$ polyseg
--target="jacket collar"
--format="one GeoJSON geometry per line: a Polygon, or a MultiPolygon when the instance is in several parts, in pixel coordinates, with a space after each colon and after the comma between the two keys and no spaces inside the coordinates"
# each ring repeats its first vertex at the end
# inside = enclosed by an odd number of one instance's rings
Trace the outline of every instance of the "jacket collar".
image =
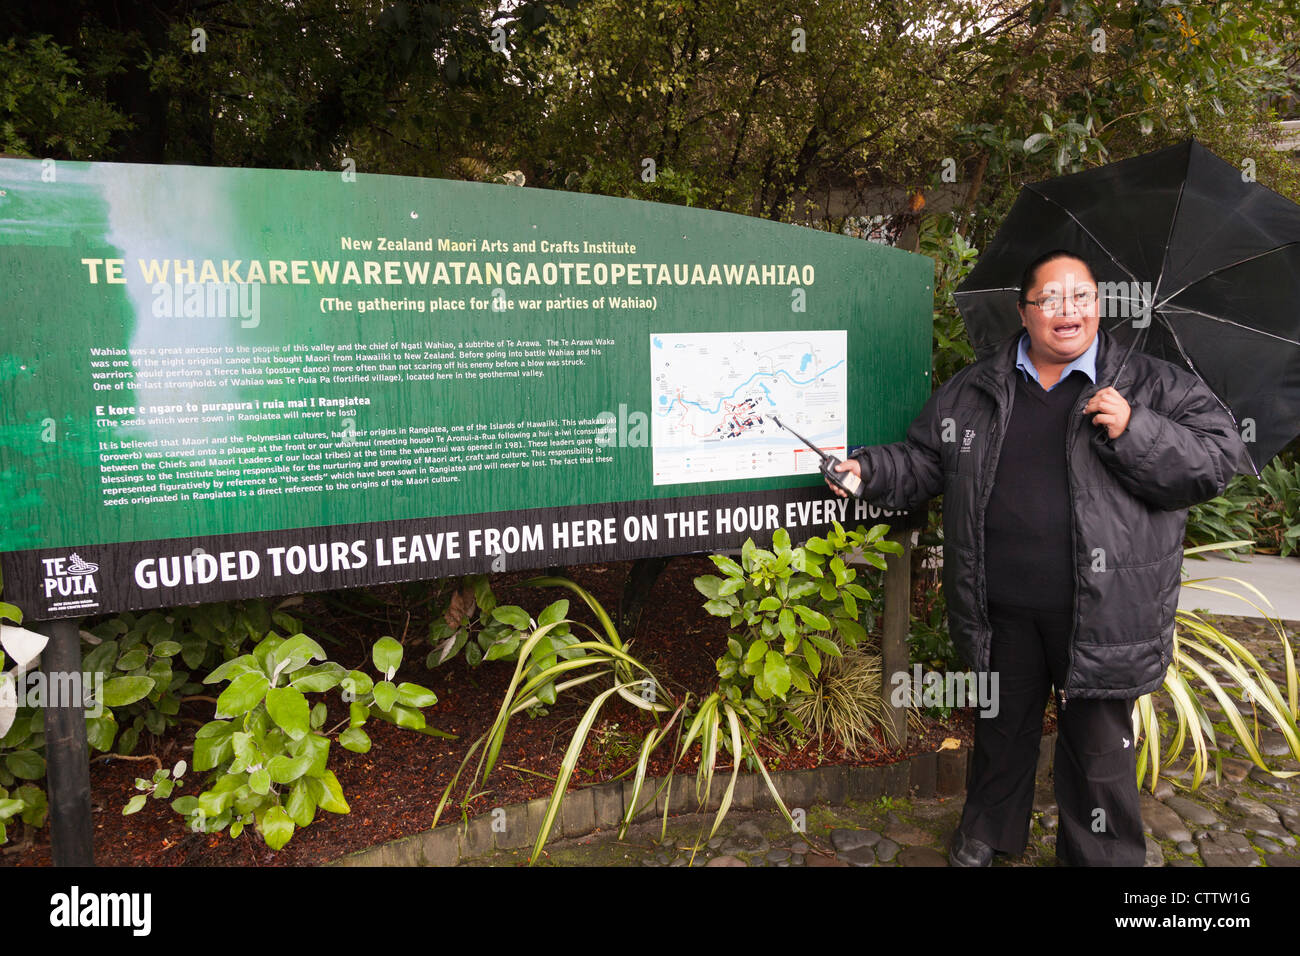
{"type": "MultiPolygon", "coordinates": [[[[996,396],[1009,398],[1014,380],[1011,375],[1015,371],[1020,337],[1023,329],[1018,330],[998,345],[995,353],[985,360],[985,366],[976,377],[976,382],[996,396]]],[[[1114,377],[1124,359],[1126,348],[1099,326],[1097,334],[1098,340],[1098,350],[1096,359],[1097,383],[1085,385],[1082,395],[1088,395],[1113,383],[1117,388],[1132,382],[1131,366],[1125,366],[1123,380],[1114,384],[1114,377]]]]}

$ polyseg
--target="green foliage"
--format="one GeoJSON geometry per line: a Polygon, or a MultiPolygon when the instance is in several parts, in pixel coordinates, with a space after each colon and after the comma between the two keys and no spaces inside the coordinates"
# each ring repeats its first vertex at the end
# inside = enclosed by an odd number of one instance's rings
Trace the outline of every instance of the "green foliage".
{"type": "Polygon", "coordinates": [[[381,680],[329,661],[320,645],[303,633],[285,639],[271,632],[249,652],[228,660],[205,678],[204,683],[228,683],[216,701],[216,718],[203,726],[196,736],[193,758],[195,771],[209,771],[205,791],[173,800],[172,809],[185,816],[194,832],[229,832],[233,839],[251,824],[271,849],[280,850],[297,828],[311,825],[318,809],[336,813],[350,812],[337,778],[327,766],[333,733],[339,730],[338,742],[347,749],[366,753],[371,743],[363,728],[372,715],[409,729],[426,730],[424,708],[437,702],[434,693],[417,684],[392,682],[403,656],[401,645],[387,636],[372,647],[372,660],[381,680]],[[317,696],[337,688],[349,717],[332,730],[324,730],[329,708],[317,696]]]}
{"type": "MultiPolygon", "coordinates": [[[[426,660],[428,667],[436,667],[463,651],[465,659],[472,668],[486,661],[515,661],[527,639],[537,628],[552,625],[538,644],[525,677],[531,678],[562,660],[572,660],[582,656],[582,651],[572,649],[581,639],[571,631],[568,620],[569,600],[561,599],[547,606],[534,621],[522,607],[498,604],[485,575],[466,577],[462,586],[455,589],[443,612],[435,617],[430,627],[429,637],[434,646],[426,660]]],[[[546,681],[536,689],[536,702],[527,709],[529,716],[543,716],[556,700],[555,681],[546,681]]]]}
{"type": "Polygon", "coordinates": [[[115,132],[131,127],[122,112],[89,88],[93,85],[66,48],[56,43],[47,34],[29,37],[22,45],[12,37],[0,49],[0,152],[39,157],[52,155],[72,159],[105,159],[109,139],[115,132]]]}
{"type": "Polygon", "coordinates": [[[1252,509],[1258,529],[1256,550],[1277,553],[1284,556],[1300,553],[1300,460],[1293,462],[1289,469],[1279,457],[1266,465],[1258,479],[1247,479],[1253,485],[1258,499],[1252,509]]]}
{"type": "Polygon", "coordinates": [[[136,778],[135,789],[141,792],[131,797],[123,810],[123,815],[129,815],[138,812],[145,804],[150,797],[160,800],[167,800],[178,786],[183,786],[183,776],[188,768],[186,761],[181,760],[170,770],[163,768],[156,770],[152,779],[136,778]]]}
{"type": "MultiPolygon", "coordinates": [[[[721,693],[710,694],[692,712],[689,695],[679,702],[643,663],[629,655],[606,610],[587,592],[568,579],[545,577],[525,582],[534,587],[566,587],[582,599],[597,618],[601,629],[572,620],[531,621],[531,631],[518,646],[513,674],[497,716],[489,730],[472,744],[440,799],[431,826],[436,826],[474,755],[479,752],[479,761],[465,788],[466,795],[478,792],[496,765],[511,718],[537,704],[539,689],[552,684],[558,694],[604,678],[610,684],[591,698],[567,744],[529,862],[536,863],[559,814],[565,792],[603,708],[616,695],[657,720],[641,740],[633,769],[633,790],[620,831],[624,835],[633,818],[671,785],[672,770],[654,793],[642,801],[650,758],[668,742],[675,726],[679,728],[671,747],[673,768],[685,760],[696,743],[700,744],[696,796],[701,807],[711,792],[720,749],[729,749],[732,755],[732,774],[714,821],[714,832],[728,811],[741,763],[752,763],[762,773],[777,804],[788,820],[792,820],[769,777],[750,735],[742,727],[743,704],[734,705],[721,693]],[[579,628],[588,638],[568,646],[571,656],[564,659],[545,647],[550,635],[562,625],[579,628]],[[668,714],[667,723],[659,724],[659,715],[668,714]]],[[[596,737],[608,741],[618,725],[603,724],[596,737]]],[[[618,744],[621,754],[629,751],[625,741],[618,744]]]]}
{"type": "Polygon", "coordinates": [[[979,252],[967,242],[957,227],[954,215],[948,213],[923,218],[918,228],[919,251],[935,260],[933,355],[934,373],[932,383],[936,388],[961,368],[975,360],[975,354],[953,295],[957,287],[974,266],[979,252]]]}
{"type": "Polygon", "coordinates": [[[1287,556],[1300,553],[1300,460],[1287,463],[1286,456],[1280,456],[1267,464],[1258,478],[1247,475],[1234,476],[1222,495],[1189,509],[1186,538],[1189,545],[1219,544],[1229,541],[1238,543],[1231,549],[1215,548],[1229,554],[1250,550],[1287,556]]]}
{"type": "Polygon", "coordinates": [[[901,545],[883,539],[889,528],[883,524],[848,532],[837,521],[826,538],[812,537],[801,547],[792,547],[789,534],[780,528],[773,534],[773,550],[759,549],[750,538],[741,549],[741,563],[719,554],[710,558],[723,574],[697,577],[694,586],[708,599],[704,607],[711,615],[728,618],[732,629],[726,654],[717,661],[721,693],[748,719],[750,730],[762,731],[779,716],[792,688],[809,695],[822,669],[823,657],[842,657],[844,650],[863,641],[873,621],[859,619],[869,612],[870,593],[856,581],[859,573],[845,561],[855,555],[876,568],[885,568],[884,553],[901,553],[901,545]]]}
{"type": "MultiPolygon", "coordinates": [[[[1185,541],[1190,547],[1229,541],[1253,541],[1259,530],[1255,512],[1256,496],[1252,489],[1253,480],[1250,476],[1238,475],[1231,480],[1222,494],[1189,509],[1186,526],[1185,541]]],[[[1251,549],[1250,543],[1224,550],[1225,555],[1231,556],[1251,549]]],[[[1203,559],[1203,555],[1197,554],[1197,558],[1203,559]]]]}
{"type": "Polygon", "coordinates": [[[179,724],[179,709],[184,698],[202,693],[202,683],[194,678],[236,655],[246,642],[261,640],[274,626],[293,634],[301,629],[298,621],[282,609],[289,601],[272,610],[263,601],[243,601],[152,611],[139,616],[129,612],[113,616],[83,634],[83,670],[104,682],[104,714],[87,718],[91,749],[133,754],[144,731],[158,737],[179,724]]]}

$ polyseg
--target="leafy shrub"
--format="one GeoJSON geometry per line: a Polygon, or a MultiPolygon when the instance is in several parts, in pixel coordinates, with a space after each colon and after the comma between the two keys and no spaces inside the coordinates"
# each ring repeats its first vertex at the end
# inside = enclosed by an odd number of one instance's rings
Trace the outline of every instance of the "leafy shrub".
{"type": "MultiPolygon", "coordinates": [[[[1239,474],[1231,480],[1223,494],[1189,508],[1184,541],[1190,546],[1194,546],[1231,541],[1253,541],[1260,531],[1255,511],[1256,496],[1253,478],[1239,474]]],[[[1252,550],[1248,543],[1232,549],[1224,549],[1227,554],[1252,550]]]]}
{"type": "Polygon", "coordinates": [[[704,608],[712,615],[728,618],[732,629],[726,654],[717,661],[721,693],[750,719],[750,730],[763,731],[780,715],[791,688],[808,695],[822,670],[823,656],[838,657],[864,640],[867,632],[859,617],[871,594],[856,581],[858,574],[845,560],[856,554],[873,567],[885,568],[883,553],[901,553],[901,545],[883,539],[889,528],[883,524],[848,532],[837,521],[826,538],[812,537],[801,547],[792,547],[788,533],[780,528],[773,535],[773,550],[759,549],[750,538],[742,548],[740,564],[722,554],[710,556],[724,576],[708,575],[695,578],[695,587],[708,599],[704,608]]]}
{"type": "Polygon", "coordinates": [[[1279,457],[1266,465],[1258,479],[1251,479],[1258,497],[1252,508],[1258,528],[1256,550],[1288,556],[1300,552],[1300,461],[1295,461],[1289,469],[1279,457]]]}
{"type": "Polygon", "coordinates": [[[344,748],[364,754],[372,744],[363,727],[372,714],[409,729],[425,730],[424,708],[437,702],[434,693],[417,684],[391,682],[404,656],[400,643],[384,636],[373,647],[372,660],[382,679],[376,681],[360,670],[348,671],[328,659],[319,644],[302,633],[285,639],[273,633],[264,637],[252,651],[221,664],[203,683],[229,682],[216,701],[216,718],[198,730],[192,761],[195,771],[210,771],[207,788],[196,796],[178,797],[171,806],[186,817],[195,833],[228,830],[233,839],[251,824],[271,849],[280,850],[297,828],[310,825],[318,809],[336,813],[350,812],[336,775],[328,768],[331,735],[344,725],[323,732],[329,711],[324,701],[311,702],[308,696],[338,689],[350,715],[337,739],[344,748]]]}

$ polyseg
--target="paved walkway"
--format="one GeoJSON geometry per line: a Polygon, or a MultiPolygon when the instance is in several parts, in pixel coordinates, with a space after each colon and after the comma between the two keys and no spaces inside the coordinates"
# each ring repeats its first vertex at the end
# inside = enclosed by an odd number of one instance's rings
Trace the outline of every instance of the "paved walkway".
{"type": "MultiPolygon", "coordinates": [[[[1238,562],[1209,553],[1203,561],[1190,558],[1184,562],[1184,580],[1218,576],[1240,578],[1261,591],[1273,606],[1272,616],[1289,621],[1300,621],[1300,556],[1279,557],[1270,555],[1245,555],[1238,562]]],[[[1263,617],[1259,610],[1236,598],[1184,586],[1180,591],[1179,607],[1186,610],[1203,609],[1212,613],[1238,616],[1263,617]]],[[[1208,585],[1239,592],[1260,604],[1258,598],[1233,581],[1206,581],[1208,585]]]]}

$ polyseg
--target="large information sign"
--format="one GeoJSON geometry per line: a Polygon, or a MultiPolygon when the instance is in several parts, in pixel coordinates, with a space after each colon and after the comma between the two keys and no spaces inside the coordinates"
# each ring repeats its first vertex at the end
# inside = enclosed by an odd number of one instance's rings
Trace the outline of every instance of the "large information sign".
{"type": "Polygon", "coordinates": [[[932,260],[859,240],[729,214],[525,188],[361,174],[1,160],[0,173],[0,533],[5,595],[33,620],[509,569],[729,548],[783,526],[797,536],[839,521],[871,520],[881,512],[832,497],[817,473],[818,457],[770,419],[774,413],[812,442],[843,456],[848,445],[899,440],[928,394],[932,260]]]}

